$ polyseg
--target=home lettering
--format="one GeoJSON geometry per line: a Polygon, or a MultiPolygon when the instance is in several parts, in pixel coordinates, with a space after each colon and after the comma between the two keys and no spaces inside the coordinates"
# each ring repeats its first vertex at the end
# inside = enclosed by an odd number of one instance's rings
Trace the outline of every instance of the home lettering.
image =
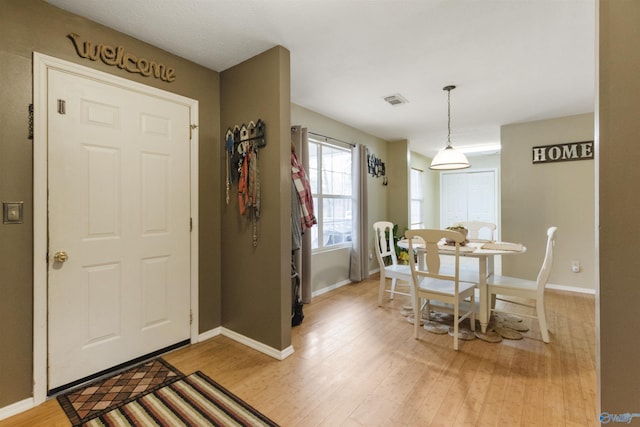
{"type": "Polygon", "coordinates": [[[533,147],[532,154],[532,164],[541,163],[558,162],[580,160],[593,159],[594,154],[593,149],[593,141],[585,141],[580,142],[541,146],[533,147]]]}
{"type": "Polygon", "coordinates": [[[95,61],[99,59],[107,65],[118,67],[132,73],[138,73],[146,77],[153,75],[155,77],[167,82],[173,82],[176,78],[174,68],[167,67],[163,64],[143,58],[139,58],[132,54],[125,52],[124,47],[120,46],[115,47],[102,44],[94,44],[89,41],[81,42],[78,34],[71,33],[67,35],[72,41],[77,52],[80,57],[89,59],[95,61]]]}

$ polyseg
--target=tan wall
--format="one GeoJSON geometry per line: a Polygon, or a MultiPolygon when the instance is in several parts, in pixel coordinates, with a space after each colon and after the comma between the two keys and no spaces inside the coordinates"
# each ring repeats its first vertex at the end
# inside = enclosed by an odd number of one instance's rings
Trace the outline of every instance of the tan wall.
{"type": "Polygon", "coordinates": [[[594,117],[592,113],[568,117],[503,126],[501,132],[501,239],[507,241],[520,242],[527,246],[527,253],[521,256],[503,257],[503,274],[535,280],[544,256],[546,240],[546,231],[549,226],[558,226],[558,231],[550,283],[558,285],[595,290],[595,213],[594,160],[588,160],[541,164],[532,164],[532,147],[571,142],[594,140],[594,117]],[[571,260],[579,260],[583,269],[578,273],[571,273],[571,260]]]}
{"type": "MultiPolygon", "coordinates": [[[[224,203],[224,194],[220,196],[223,204],[222,225],[222,293],[223,325],[229,329],[279,350],[291,345],[291,283],[290,279],[291,237],[290,103],[290,52],[282,47],[275,47],[221,73],[221,139],[228,129],[262,119],[266,126],[266,146],[259,150],[260,204],[260,217],[257,223],[257,246],[253,246],[253,226],[248,217],[239,214],[236,182],[232,187],[229,206],[224,203]]],[[[219,168],[218,173],[220,182],[224,182],[226,168],[219,168]]],[[[219,147],[219,155],[224,156],[224,147],[219,147]]]]}
{"type": "MultiPolygon", "coordinates": [[[[291,124],[304,126],[311,132],[338,139],[350,143],[366,145],[371,153],[386,163],[388,172],[388,142],[378,138],[297,105],[293,104],[291,112],[291,124]]],[[[312,291],[316,292],[339,283],[349,280],[349,249],[337,249],[314,254],[312,260],[312,291]]],[[[372,231],[374,222],[388,219],[387,205],[390,192],[388,186],[382,186],[382,178],[375,178],[368,174],[367,178],[368,190],[368,229],[372,231]]],[[[373,235],[370,231],[369,236],[370,259],[369,264],[369,271],[377,269],[378,265],[373,252],[373,235]]]]}
{"type": "Polygon", "coordinates": [[[25,201],[25,219],[22,225],[0,225],[0,325],[0,408],[32,396],[33,288],[33,264],[32,141],[27,139],[27,109],[32,100],[32,53],[36,51],[195,99],[199,101],[200,237],[200,294],[199,321],[200,331],[207,331],[220,325],[220,189],[218,172],[220,168],[219,137],[219,77],[217,73],[122,34],[51,6],[39,0],[2,0],[0,8],[0,115],[2,122],[0,129],[0,201],[25,201]],[[66,37],[71,31],[79,34],[82,39],[112,45],[121,45],[136,55],[158,61],[174,68],[177,78],[172,84],[153,78],[149,78],[77,56],[71,41],[66,37]]]}
{"type": "Polygon", "coordinates": [[[389,200],[388,201],[388,210],[389,218],[388,220],[398,225],[398,234],[403,234],[405,230],[409,228],[410,218],[409,205],[410,207],[410,149],[408,139],[390,142],[388,148],[388,158],[387,165],[389,200]]]}
{"type": "MultiPolygon", "coordinates": [[[[640,168],[637,163],[640,158],[640,128],[638,122],[640,111],[640,81],[638,72],[640,68],[640,26],[640,2],[633,0],[599,0],[599,61],[597,123],[599,130],[596,152],[599,157],[599,292],[597,300],[599,315],[599,327],[596,338],[599,346],[598,368],[600,388],[599,402],[601,410],[615,414],[640,412],[640,365],[638,359],[640,344],[635,337],[636,331],[640,330],[640,319],[637,314],[640,303],[640,271],[637,267],[640,254],[640,222],[638,218],[640,203],[637,192],[637,185],[640,180],[640,168]]],[[[636,425],[640,422],[636,417],[631,424],[636,425]]]]}

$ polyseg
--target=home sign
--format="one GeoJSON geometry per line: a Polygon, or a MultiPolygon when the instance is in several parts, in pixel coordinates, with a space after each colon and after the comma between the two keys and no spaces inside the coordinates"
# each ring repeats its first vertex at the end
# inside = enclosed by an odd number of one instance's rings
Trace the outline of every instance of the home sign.
{"type": "Polygon", "coordinates": [[[533,147],[532,152],[532,164],[543,163],[558,162],[594,159],[594,141],[585,141],[581,142],[567,143],[533,147]]]}
{"type": "Polygon", "coordinates": [[[175,72],[173,68],[167,67],[163,64],[143,58],[138,57],[129,52],[125,52],[124,47],[120,46],[115,47],[103,44],[93,44],[89,41],[80,42],[78,34],[73,33],[69,33],[67,37],[71,39],[77,52],[80,57],[89,59],[95,61],[99,59],[106,64],[120,68],[132,73],[138,73],[146,77],[152,76],[167,82],[173,82],[176,78],[175,72]]]}

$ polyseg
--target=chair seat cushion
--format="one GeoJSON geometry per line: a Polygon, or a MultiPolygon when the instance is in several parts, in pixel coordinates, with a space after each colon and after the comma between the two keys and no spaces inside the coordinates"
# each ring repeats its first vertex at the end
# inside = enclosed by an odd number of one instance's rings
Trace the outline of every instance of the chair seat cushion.
{"type": "MultiPolygon", "coordinates": [[[[431,278],[428,277],[423,279],[419,285],[420,289],[425,291],[434,292],[445,295],[454,295],[455,291],[455,282],[450,280],[446,280],[431,278]]],[[[459,294],[473,293],[476,286],[476,283],[461,282],[459,284],[459,294]]]]}
{"type": "Polygon", "coordinates": [[[487,280],[487,284],[495,288],[513,289],[533,291],[537,290],[537,282],[535,281],[519,278],[507,276],[495,275],[491,275],[487,280]]]}
{"type": "Polygon", "coordinates": [[[405,275],[409,277],[411,276],[411,272],[410,267],[409,265],[389,265],[384,267],[385,271],[389,274],[389,273],[397,275],[405,275]]]}

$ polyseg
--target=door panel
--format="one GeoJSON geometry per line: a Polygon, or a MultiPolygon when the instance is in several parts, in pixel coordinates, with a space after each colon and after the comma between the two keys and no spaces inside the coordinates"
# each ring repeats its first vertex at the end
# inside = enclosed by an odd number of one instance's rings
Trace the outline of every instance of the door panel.
{"type": "Polygon", "coordinates": [[[94,238],[115,237],[119,235],[120,229],[120,208],[119,204],[121,191],[119,178],[120,174],[120,151],[112,148],[85,145],[87,169],[87,188],[82,190],[88,198],[86,217],[88,223],[87,238],[94,238]]]}
{"type": "Polygon", "coordinates": [[[495,189],[495,175],[493,171],[488,172],[482,172],[470,173],[468,177],[468,188],[467,192],[468,198],[468,209],[467,216],[469,221],[478,221],[489,222],[497,224],[497,219],[495,213],[496,200],[495,189]]]}
{"type": "Polygon", "coordinates": [[[443,228],[450,226],[458,222],[467,220],[468,199],[466,195],[467,193],[467,183],[466,174],[441,174],[441,226],[443,228]]]}
{"type": "Polygon", "coordinates": [[[49,289],[49,388],[56,388],[189,338],[190,334],[190,235],[189,109],[186,105],[53,69],[49,73],[48,113],[49,255],[48,281],[49,289]],[[67,262],[53,262],[52,254],[64,250],[68,255],[67,262]],[[60,110],[58,100],[64,101],[65,108],[60,110]]]}
{"type": "Polygon", "coordinates": [[[84,282],[81,288],[84,292],[82,296],[87,302],[86,308],[82,310],[87,329],[87,336],[85,345],[91,345],[120,336],[120,328],[119,317],[121,280],[120,263],[84,267],[84,282]]]}

